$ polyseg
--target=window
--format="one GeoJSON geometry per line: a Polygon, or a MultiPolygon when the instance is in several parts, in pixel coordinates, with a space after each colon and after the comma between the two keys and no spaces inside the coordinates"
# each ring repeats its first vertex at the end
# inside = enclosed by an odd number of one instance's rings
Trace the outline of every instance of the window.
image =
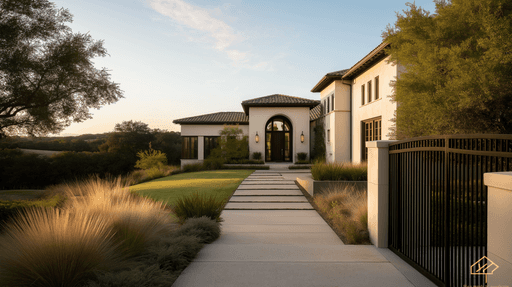
{"type": "Polygon", "coordinates": [[[366,147],[366,142],[369,141],[381,140],[381,117],[361,122],[362,142],[362,156],[361,154],[362,161],[366,161],[368,158],[368,150],[366,147]]]}
{"type": "Polygon", "coordinates": [[[361,105],[364,105],[365,103],[365,86],[363,85],[361,85],[361,105]]]}
{"type": "Polygon", "coordinates": [[[192,136],[186,137],[188,136],[183,136],[182,139],[182,154],[181,158],[184,159],[198,159],[198,137],[196,136],[192,136]]]}
{"type": "Polygon", "coordinates": [[[379,99],[379,76],[378,76],[376,77],[375,78],[375,99],[379,99]]]}
{"type": "Polygon", "coordinates": [[[335,108],[334,103],[334,95],[335,94],[331,95],[331,102],[332,110],[334,111],[335,108]]]}
{"type": "Polygon", "coordinates": [[[330,104],[329,106],[330,102],[330,99],[328,98],[326,99],[327,105],[327,113],[330,112],[330,104]]]}
{"type": "Polygon", "coordinates": [[[211,150],[215,149],[218,145],[219,136],[205,136],[204,139],[204,158],[207,159],[211,152],[211,150]]]}
{"type": "Polygon", "coordinates": [[[367,82],[368,88],[367,87],[368,92],[368,102],[369,104],[372,100],[372,85],[371,80],[367,82]]]}
{"type": "Polygon", "coordinates": [[[330,129],[328,129],[327,132],[327,141],[329,144],[330,140],[330,129]]]}

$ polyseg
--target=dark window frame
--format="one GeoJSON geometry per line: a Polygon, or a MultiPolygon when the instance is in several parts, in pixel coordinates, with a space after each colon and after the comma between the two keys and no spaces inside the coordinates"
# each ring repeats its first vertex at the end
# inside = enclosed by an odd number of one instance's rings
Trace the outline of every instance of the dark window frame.
{"type": "Polygon", "coordinates": [[[372,82],[371,80],[367,82],[368,98],[368,103],[372,102],[372,82]]]}
{"type": "Polygon", "coordinates": [[[331,101],[332,111],[336,110],[335,109],[334,102],[334,94],[332,94],[331,97],[331,101]]]}
{"type": "Polygon", "coordinates": [[[379,94],[379,76],[376,76],[374,80],[375,80],[375,99],[379,99],[380,95],[379,94]]]}
{"type": "Polygon", "coordinates": [[[361,105],[365,105],[365,85],[363,85],[365,84],[361,85],[361,105]]]}
{"type": "Polygon", "coordinates": [[[204,154],[204,158],[206,159],[211,154],[211,150],[215,149],[218,145],[220,137],[221,136],[204,136],[204,148],[203,146],[204,154]]]}
{"type": "Polygon", "coordinates": [[[182,151],[181,158],[184,159],[198,159],[198,136],[182,136],[182,151]]]}
{"type": "Polygon", "coordinates": [[[361,153],[361,161],[366,161],[368,158],[368,150],[366,147],[366,142],[369,141],[382,140],[382,117],[377,117],[367,120],[361,121],[361,140],[362,144],[361,153]]]}

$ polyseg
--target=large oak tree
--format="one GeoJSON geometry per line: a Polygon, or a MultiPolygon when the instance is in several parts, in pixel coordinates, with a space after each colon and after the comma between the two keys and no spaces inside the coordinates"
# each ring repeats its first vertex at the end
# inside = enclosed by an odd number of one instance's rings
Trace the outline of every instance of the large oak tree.
{"type": "Polygon", "coordinates": [[[60,132],[73,121],[80,122],[90,118],[89,108],[98,108],[102,105],[113,103],[123,97],[118,84],[111,81],[107,69],[96,69],[91,61],[94,57],[108,55],[101,41],[94,41],[89,34],[73,33],[66,23],[73,21],[69,10],[56,8],[54,4],[46,0],[0,0],[0,134],[9,135],[22,134],[41,135],[60,132]]]}
{"type": "Polygon", "coordinates": [[[413,4],[407,4],[409,9],[397,14],[397,20],[394,26],[388,26],[383,35],[384,40],[390,43],[389,53],[392,61],[396,61],[404,68],[395,83],[394,99],[398,102],[396,117],[396,135],[399,139],[418,136],[444,134],[479,133],[512,133],[512,2],[508,0],[454,0],[450,1],[436,1],[436,10],[435,15],[413,4]]]}

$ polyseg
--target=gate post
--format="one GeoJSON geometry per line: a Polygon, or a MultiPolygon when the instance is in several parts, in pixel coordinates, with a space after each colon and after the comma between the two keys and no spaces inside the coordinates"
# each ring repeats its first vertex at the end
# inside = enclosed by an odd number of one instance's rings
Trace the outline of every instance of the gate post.
{"type": "MultiPolygon", "coordinates": [[[[512,247],[511,243],[512,233],[512,227],[510,223],[512,220],[512,214],[511,210],[512,202],[512,172],[495,172],[484,174],[484,184],[488,186],[487,215],[488,258],[500,267],[493,273],[489,272],[488,281],[488,286],[494,285],[507,286],[512,286],[512,278],[510,275],[512,272],[512,247]]],[[[489,271],[494,270],[495,266],[492,266],[489,271]]]]}
{"type": "Polygon", "coordinates": [[[375,141],[365,142],[368,149],[368,185],[367,189],[368,193],[368,225],[370,240],[377,248],[388,248],[389,204],[389,145],[397,141],[390,140],[383,140],[379,141],[375,141]]]}

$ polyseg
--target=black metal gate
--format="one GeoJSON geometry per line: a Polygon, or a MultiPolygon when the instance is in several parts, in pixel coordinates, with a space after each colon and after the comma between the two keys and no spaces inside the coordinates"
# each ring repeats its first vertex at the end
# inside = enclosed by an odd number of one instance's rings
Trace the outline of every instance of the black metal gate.
{"type": "Polygon", "coordinates": [[[487,172],[512,171],[512,135],[453,135],[449,136],[423,137],[397,142],[389,146],[389,248],[429,278],[439,286],[485,286],[485,276],[471,275],[471,265],[487,254],[487,189],[483,182],[483,174],[487,172]]]}

